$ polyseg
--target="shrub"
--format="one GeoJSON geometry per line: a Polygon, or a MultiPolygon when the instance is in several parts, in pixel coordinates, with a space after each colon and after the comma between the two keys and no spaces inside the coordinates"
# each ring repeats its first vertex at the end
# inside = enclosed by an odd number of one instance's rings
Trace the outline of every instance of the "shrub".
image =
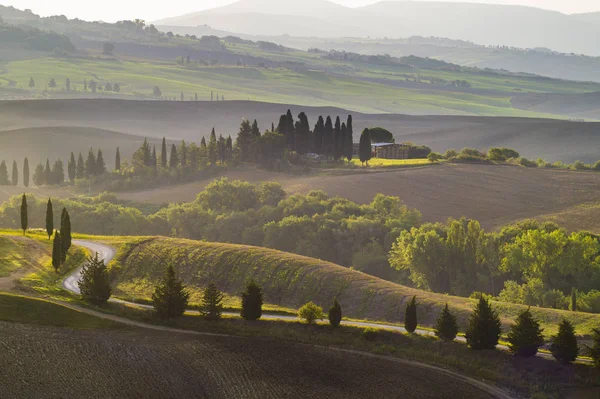
{"type": "Polygon", "coordinates": [[[371,139],[372,143],[393,143],[394,139],[393,134],[389,131],[383,128],[379,127],[377,127],[369,129],[371,135],[371,139]]]}
{"type": "Polygon", "coordinates": [[[412,333],[415,331],[418,323],[417,318],[416,300],[416,296],[413,296],[412,300],[407,304],[405,314],[405,328],[407,332],[412,333]]]}
{"type": "Polygon", "coordinates": [[[103,260],[98,258],[98,253],[93,257],[88,258],[87,264],[83,268],[81,272],[81,278],[78,284],[82,298],[88,302],[97,305],[105,304],[112,294],[112,290],[109,279],[108,272],[103,260]]]}
{"type": "Polygon", "coordinates": [[[152,296],[152,300],[154,308],[159,316],[163,318],[172,318],[182,316],[188,306],[189,294],[186,290],[182,282],[176,278],[174,269],[172,265],[168,265],[166,269],[165,275],[161,281],[157,286],[152,296]]]}
{"type": "Polygon", "coordinates": [[[600,329],[594,329],[592,339],[593,339],[593,343],[592,347],[587,346],[589,356],[592,358],[593,363],[595,367],[600,369],[600,329]]]}
{"type": "Polygon", "coordinates": [[[511,158],[519,158],[520,154],[516,151],[512,149],[503,147],[501,148],[490,148],[488,152],[488,159],[492,161],[501,162],[505,161],[511,158]]]}
{"type": "Polygon", "coordinates": [[[211,282],[205,289],[203,295],[202,304],[200,310],[202,316],[209,320],[217,320],[221,318],[223,306],[222,305],[223,294],[218,290],[215,284],[211,282]]]}
{"type": "Polygon", "coordinates": [[[323,319],[323,309],[311,301],[306,304],[299,309],[298,315],[301,319],[305,320],[307,324],[312,324],[318,319],[323,319]]]}
{"type": "Polygon", "coordinates": [[[497,312],[493,310],[489,302],[485,298],[481,297],[474,311],[470,316],[469,323],[466,334],[467,345],[472,349],[479,350],[490,349],[494,349],[498,343],[501,331],[501,323],[497,312]]]}
{"type": "Polygon", "coordinates": [[[472,148],[463,148],[458,155],[460,156],[458,157],[473,158],[485,158],[485,155],[480,151],[476,149],[472,148]]]}
{"type": "Polygon", "coordinates": [[[569,300],[560,290],[554,289],[545,292],[542,297],[542,306],[547,308],[560,309],[568,309],[569,304],[569,300]]]}
{"type": "Polygon", "coordinates": [[[530,168],[534,168],[538,166],[536,162],[523,157],[519,157],[518,160],[519,165],[530,168]]]}
{"type": "Polygon", "coordinates": [[[441,158],[442,160],[443,156],[441,154],[434,152],[432,152],[428,154],[427,159],[428,159],[430,163],[438,163],[441,158]]]}
{"type": "Polygon", "coordinates": [[[448,149],[444,154],[444,158],[447,159],[449,159],[458,156],[458,152],[456,150],[452,149],[448,149]]]}
{"type": "Polygon", "coordinates": [[[600,171],[600,160],[599,161],[595,161],[597,162],[592,166],[592,169],[596,171],[600,171]]]}
{"type": "Polygon", "coordinates": [[[254,280],[252,280],[247,283],[245,292],[241,294],[242,298],[242,302],[241,317],[247,320],[258,320],[262,315],[263,295],[262,290],[254,280]]]}
{"type": "Polygon", "coordinates": [[[477,300],[482,297],[482,296],[488,300],[492,300],[493,299],[493,295],[482,292],[476,291],[469,296],[470,299],[475,299],[477,300]]]}
{"type": "Polygon", "coordinates": [[[524,357],[530,357],[536,355],[539,349],[544,343],[542,332],[538,321],[534,319],[529,309],[527,309],[518,316],[516,324],[512,326],[510,331],[508,334],[508,339],[510,350],[516,355],[524,357]]]}
{"type": "Polygon", "coordinates": [[[567,319],[563,319],[559,326],[558,334],[552,338],[552,343],[550,347],[550,350],[555,359],[565,364],[575,361],[579,353],[579,349],[573,326],[567,319]]]}
{"type": "Polygon", "coordinates": [[[574,170],[586,170],[590,168],[582,162],[578,160],[571,165],[571,169],[574,170]]]}
{"type": "Polygon", "coordinates": [[[361,336],[364,340],[369,341],[375,341],[377,337],[379,334],[379,330],[369,327],[367,328],[366,328],[362,331],[361,336]]]}
{"type": "Polygon", "coordinates": [[[458,327],[456,317],[451,313],[447,303],[440,316],[437,320],[435,331],[436,336],[444,341],[452,341],[456,338],[458,331],[458,327]]]}
{"type": "Polygon", "coordinates": [[[339,326],[342,319],[342,310],[337,300],[334,300],[333,306],[329,309],[328,316],[329,321],[331,326],[333,327],[337,327],[339,326]]]}

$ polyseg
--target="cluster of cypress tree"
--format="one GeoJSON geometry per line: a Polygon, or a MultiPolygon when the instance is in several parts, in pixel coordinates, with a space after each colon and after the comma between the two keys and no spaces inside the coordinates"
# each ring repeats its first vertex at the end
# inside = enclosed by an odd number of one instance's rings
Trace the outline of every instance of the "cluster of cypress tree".
{"type": "Polygon", "coordinates": [[[50,238],[54,230],[54,235],[52,255],[52,263],[54,270],[58,273],[62,265],[65,263],[68,252],[72,244],[71,225],[70,216],[66,208],[63,208],[61,215],[60,230],[55,230],[54,229],[54,219],[53,206],[50,198],[47,203],[46,220],[46,231],[50,240],[50,238]]]}
{"type": "Polygon", "coordinates": [[[339,116],[337,116],[334,123],[329,115],[325,119],[320,115],[312,131],[306,114],[302,111],[298,116],[298,121],[295,121],[289,109],[286,114],[281,115],[277,127],[276,132],[284,136],[285,140],[286,148],[291,151],[295,151],[301,154],[314,153],[325,156],[331,159],[337,160],[345,158],[351,161],[353,153],[353,133],[352,116],[349,115],[346,122],[342,123],[339,116]]]}

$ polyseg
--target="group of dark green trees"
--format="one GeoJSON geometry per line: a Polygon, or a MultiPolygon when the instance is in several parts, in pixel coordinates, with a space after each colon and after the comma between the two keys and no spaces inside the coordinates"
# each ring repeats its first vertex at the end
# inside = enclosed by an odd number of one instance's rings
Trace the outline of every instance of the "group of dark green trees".
{"type": "MultiPolygon", "coordinates": [[[[37,186],[64,184],[67,178],[69,182],[73,183],[77,179],[82,179],[101,175],[106,172],[106,165],[101,148],[96,153],[91,147],[85,160],[80,152],[77,159],[72,151],[67,164],[66,175],[63,160],[57,159],[52,166],[47,158],[45,164],[40,163],[35,167],[33,175],[33,183],[37,186]]],[[[23,182],[26,188],[29,183],[29,167],[27,157],[24,162],[23,175],[23,182]]],[[[15,162],[13,166],[13,182],[18,178],[18,173],[15,162]]],[[[2,181],[2,167],[0,163],[0,181],[2,181]]]]}
{"type": "Polygon", "coordinates": [[[60,229],[55,229],[54,222],[54,218],[53,205],[51,199],[48,198],[46,214],[46,230],[49,240],[54,233],[52,252],[52,264],[57,274],[65,262],[72,243],[71,226],[70,216],[66,208],[63,208],[61,214],[60,229]]]}
{"type": "MultiPolygon", "coordinates": [[[[11,185],[16,187],[19,183],[19,172],[18,167],[16,161],[13,161],[12,168],[12,172],[9,178],[8,169],[5,160],[0,163],[0,185],[5,186],[11,185]]],[[[23,174],[22,178],[24,187],[28,187],[29,185],[30,172],[29,171],[29,163],[27,158],[25,157],[23,167],[23,174]]]]}
{"type": "MultiPolygon", "coordinates": [[[[467,344],[473,350],[488,350],[495,349],[498,344],[501,333],[501,324],[499,316],[485,297],[481,296],[473,312],[470,316],[465,336],[467,344]]],[[[540,347],[544,344],[543,330],[528,308],[519,314],[515,323],[511,328],[507,336],[510,350],[516,355],[522,357],[536,356],[540,347]]],[[[558,334],[552,337],[550,351],[555,358],[562,363],[570,363],[576,360],[580,352],[573,326],[568,320],[564,319],[560,324],[558,334]]],[[[449,342],[454,340],[458,333],[458,325],[456,317],[451,312],[446,304],[436,322],[435,335],[442,340],[449,342]]],[[[405,315],[405,329],[412,334],[417,328],[416,296],[407,303],[405,315]]],[[[594,347],[587,347],[590,354],[600,368],[600,330],[594,330],[594,347]]]]}

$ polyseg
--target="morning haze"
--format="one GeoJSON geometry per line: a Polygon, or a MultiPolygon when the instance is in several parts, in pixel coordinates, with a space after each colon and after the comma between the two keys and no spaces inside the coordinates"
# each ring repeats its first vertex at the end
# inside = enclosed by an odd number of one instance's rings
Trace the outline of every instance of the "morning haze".
{"type": "Polygon", "coordinates": [[[435,2],[287,2],[271,0],[113,4],[108,0],[99,11],[70,2],[22,2],[0,7],[0,365],[0,393],[7,398],[350,398],[566,398],[597,398],[600,378],[600,78],[600,18],[591,5],[580,2],[501,4],[435,2]]]}

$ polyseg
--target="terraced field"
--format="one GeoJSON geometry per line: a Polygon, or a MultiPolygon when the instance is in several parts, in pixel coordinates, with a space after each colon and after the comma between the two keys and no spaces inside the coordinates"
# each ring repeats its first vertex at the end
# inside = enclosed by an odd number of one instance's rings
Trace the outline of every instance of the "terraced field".
{"type": "Polygon", "coordinates": [[[0,338],[5,347],[0,362],[0,383],[5,397],[33,398],[76,397],[112,397],[127,398],[150,397],[239,398],[388,398],[392,397],[417,398],[440,398],[440,391],[447,398],[481,399],[495,397],[488,393],[441,372],[404,363],[359,354],[272,340],[224,337],[189,337],[164,333],[131,330],[126,332],[102,332],[34,327],[0,322],[0,338]]]}

